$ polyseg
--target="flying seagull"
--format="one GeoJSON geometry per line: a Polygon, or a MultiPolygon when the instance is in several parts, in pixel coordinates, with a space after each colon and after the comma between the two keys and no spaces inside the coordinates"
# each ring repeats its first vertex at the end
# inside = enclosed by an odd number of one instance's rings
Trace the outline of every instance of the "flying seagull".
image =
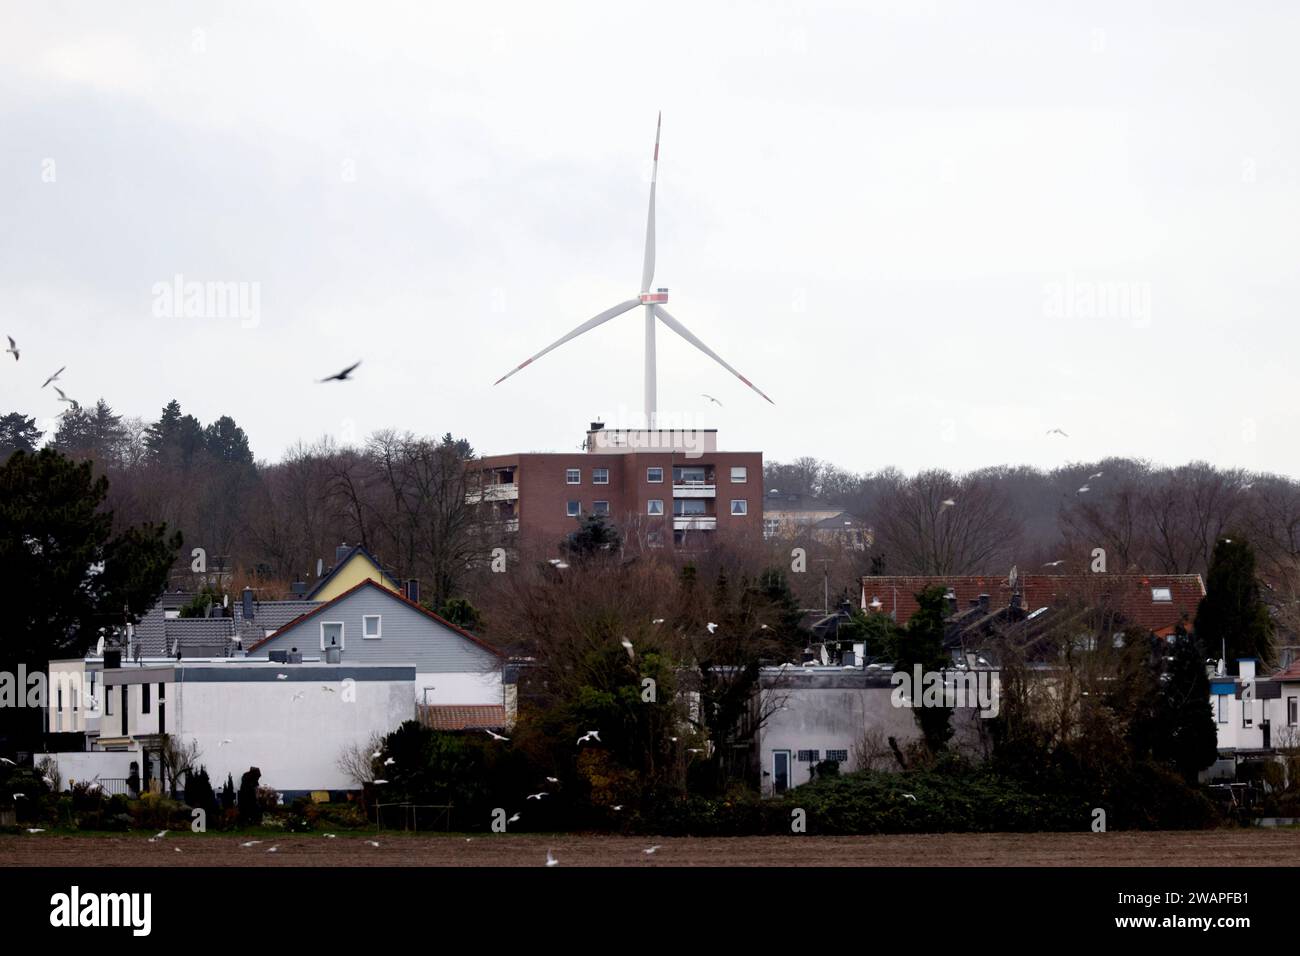
{"type": "Polygon", "coordinates": [[[67,395],[57,386],[53,386],[59,397],[58,401],[70,404],[76,404],[75,400],[68,398],[67,395]]]}
{"type": "Polygon", "coordinates": [[[544,778],[550,783],[554,784],[559,782],[558,778],[554,777],[549,777],[544,778]]]}
{"type": "Polygon", "coordinates": [[[15,361],[18,361],[20,353],[15,341],[12,336],[7,336],[9,344],[9,348],[5,351],[14,355],[15,361]]]}
{"type": "Polygon", "coordinates": [[[394,758],[388,757],[384,762],[384,766],[390,766],[395,765],[396,762],[394,758]]]}
{"type": "Polygon", "coordinates": [[[649,847],[642,851],[645,855],[652,855],[657,852],[657,850],[661,848],[661,845],[654,845],[649,847]]]}
{"type": "Polygon", "coordinates": [[[350,374],[362,363],[358,361],[342,371],[317,381],[321,383],[332,381],[346,381],[350,380],[350,374]]]}
{"type": "Polygon", "coordinates": [[[1043,567],[1056,567],[1064,563],[1064,559],[1058,559],[1058,560],[1044,564],[1043,567]]]}
{"type": "Polygon", "coordinates": [[[295,702],[305,696],[305,692],[300,691],[292,695],[291,702],[295,702]]]}
{"type": "Polygon", "coordinates": [[[657,618],[652,620],[652,624],[657,625],[663,623],[665,619],[661,618],[657,618]]]}
{"type": "Polygon", "coordinates": [[[1094,480],[1103,476],[1103,472],[1098,472],[1088,476],[1088,481],[1094,480]]]}
{"type": "Polygon", "coordinates": [[[668,290],[664,288],[651,289],[655,264],[655,203],[660,124],[657,124],[641,286],[639,295],[606,309],[528,359],[493,384],[499,384],[559,346],[638,306],[643,306],[645,311],[644,324],[644,400],[647,426],[653,428],[657,414],[657,383],[655,341],[656,319],[729,371],[765,400],[772,404],[771,399],[667,312],[664,306],[668,300],[668,290]]]}
{"type": "Polygon", "coordinates": [[[577,739],[577,745],[580,746],[585,742],[594,739],[597,743],[601,743],[598,730],[592,730],[577,739]]]}
{"type": "Polygon", "coordinates": [[[1068,434],[1058,427],[1050,429],[1045,433],[1048,435],[1053,435],[1053,434],[1068,438],[1068,434]]]}
{"type": "Polygon", "coordinates": [[[552,867],[558,865],[559,861],[553,855],[552,851],[548,847],[546,865],[548,867],[552,867]]]}
{"type": "Polygon", "coordinates": [[[287,680],[289,675],[280,673],[276,675],[276,680],[287,680]]]}
{"type": "Polygon", "coordinates": [[[324,838],[332,839],[336,839],[336,834],[330,833],[322,834],[324,838]]]}
{"type": "Polygon", "coordinates": [[[1077,494],[1086,493],[1090,491],[1090,488],[1086,483],[1077,490],[1077,494]]]}
{"type": "Polygon", "coordinates": [[[521,813],[517,812],[507,820],[507,824],[511,824],[517,822],[521,817],[521,813]]]}
{"type": "Polygon", "coordinates": [[[328,685],[322,685],[322,691],[330,693],[336,693],[335,689],[328,685]]]}
{"type": "Polygon", "coordinates": [[[386,779],[376,779],[371,782],[376,785],[385,785],[390,782],[386,779]]]}
{"type": "Polygon", "coordinates": [[[251,840],[240,844],[241,847],[250,847],[261,843],[264,841],[256,840],[251,840]]]}
{"type": "Polygon", "coordinates": [[[529,795],[525,799],[532,800],[540,800],[544,797],[550,795],[546,792],[538,792],[540,793],[529,795]]]}
{"type": "Polygon", "coordinates": [[[941,504],[941,510],[946,508],[955,506],[956,503],[954,499],[949,498],[942,501],[941,504]]]}
{"type": "Polygon", "coordinates": [[[623,637],[620,642],[622,646],[626,651],[630,659],[634,659],[634,648],[632,642],[627,637],[623,637]]]}
{"type": "Polygon", "coordinates": [[[711,634],[715,633],[718,626],[716,623],[710,622],[706,624],[707,631],[711,634]]]}
{"type": "Polygon", "coordinates": [[[915,795],[911,793],[903,793],[902,795],[906,798],[911,800],[914,802],[918,801],[915,795]]]}
{"type": "Polygon", "coordinates": [[[30,834],[45,832],[45,828],[27,828],[26,831],[30,834]]]}
{"type": "Polygon", "coordinates": [[[0,763],[2,763],[11,766],[16,766],[15,762],[12,759],[0,757],[0,763]]]}
{"type": "Polygon", "coordinates": [[[377,842],[372,840],[366,840],[366,844],[377,848],[381,845],[377,842]]]}
{"type": "Polygon", "coordinates": [[[701,393],[701,396],[712,402],[722,408],[723,403],[716,398],[712,396],[705,393],[701,393]]]}
{"type": "Polygon", "coordinates": [[[52,375],[42,384],[41,388],[44,388],[53,382],[60,380],[59,377],[66,368],[66,366],[62,367],[52,375]]]}
{"type": "Polygon", "coordinates": [[[485,729],[485,732],[496,741],[509,741],[509,738],[496,733],[489,729],[485,729]]]}

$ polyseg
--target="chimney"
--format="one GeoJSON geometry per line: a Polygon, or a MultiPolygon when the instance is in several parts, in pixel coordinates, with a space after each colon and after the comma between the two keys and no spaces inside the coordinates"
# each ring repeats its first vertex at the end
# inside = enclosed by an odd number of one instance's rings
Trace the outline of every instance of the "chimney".
{"type": "Polygon", "coordinates": [[[292,593],[299,598],[306,594],[307,587],[305,582],[301,581],[295,581],[292,585],[292,593]]]}
{"type": "Polygon", "coordinates": [[[592,421],[590,424],[590,431],[599,431],[604,429],[605,423],[601,421],[592,421]]]}
{"type": "Polygon", "coordinates": [[[122,652],[119,648],[112,650],[105,650],[103,656],[103,667],[105,670],[112,669],[120,669],[122,652]]]}
{"type": "Polygon", "coordinates": [[[1239,677],[1244,681],[1253,680],[1256,675],[1256,659],[1252,658],[1238,658],[1239,677]]]}
{"type": "Polygon", "coordinates": [[[978,603],[981,610],[986,612],[989,608],[990,602],[990,597],[988,593],[983,593],[978,596],[978,603]]]}
{"type": "Polygon", "coordinates": [[[335,560],[335,567],[339,566],[347,556],[352,549],[344,542],[339,545],[336,549],[335,560]]]}
{"type": "Polygon", "coordinates": [[[950,587],[944,595],[947,613],[951,615],[957,613],[958,609],[958,600],[955,591],[950,587]]]}
{"type": "Polygon", "coordinates": [[[253,621],[255,614],[253,596],[253,592],[251,588],[246,586],[243,590],[242,595],[242,618],[247,621],[253,621]]]}
{"type": "Polygon", "coordinates": [[[407,580],[405,589],[407,599],[414,603],[419,603],[420,595],[419,580],[413,578],[407,580]]]}
{"type": "Polygon", "coordinates": [[[1017,590],[1012,593],[1011,598],[1010,605],[1012,609],[1017,610],[1021,609],[1022,597],[1021,593],[1017,590]]]}

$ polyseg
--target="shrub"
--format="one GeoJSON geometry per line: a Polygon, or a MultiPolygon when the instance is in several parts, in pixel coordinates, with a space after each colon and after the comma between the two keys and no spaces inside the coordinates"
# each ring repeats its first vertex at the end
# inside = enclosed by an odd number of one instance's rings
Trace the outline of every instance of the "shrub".
{"type": "Polygon", "coordinates": [[[263,808],[258,799],[259,793],[260,769],[252,767],[242,775],[238,795],[239,822],[241,826],[254,826],[262,823],[263,808]]]}

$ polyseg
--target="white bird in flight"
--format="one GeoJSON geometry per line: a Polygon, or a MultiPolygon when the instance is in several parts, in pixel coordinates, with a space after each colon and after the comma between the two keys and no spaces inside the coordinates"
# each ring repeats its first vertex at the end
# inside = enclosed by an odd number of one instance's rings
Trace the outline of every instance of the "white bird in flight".
{"type": "Polygon", "coordinates": [[[229,744],[233,742],[231,738],[224,738],[219,743],[219,747],[229,744]]]}
{"type": "Polygon", "coordinates": [[[9,348],[5,351],[14,355],[15,361],[18,361],[20,353],[15,341],[12,336],[7,336],[9,344],[9,348]]]}
{"type": "Polygon", "coordinates": [[[1044,564],[1043,567],[1056,567],[1064,563],[1064,559],[1058,559],[1058,560],[1050,562],[1044,564]]]}
{"type": "Polygon", "coordinates": [[[1047,430],[1046,435],[1059,435],[1068,438],[1068,434],[1058,427],[1047,430]]]}
{"type": "Polygon", "coordinates": [[[66,366],[62,367],[52,375],[42,384],[41,388],[44,388],[53,382],[61,379],[59,377],[66,368],[66,366]]]}
{"type": "Polygon", "coordinates": [[[507,820],[507,824],[511,824],[519,821],[521,814],[517,812],[507,820]]]}
{"type": "Polygon", "coordinates": [[[548,867],[552,867],[558,865],[559,861],[554,856],[551,850],[548,847],[546,865],[548,867]]]}
{"type": "Polygon", "coordinates": [[[592,730],[577,739],[577,744],[579,746],[585,742],[594,739],[597,743],[601,743],[598,730],[592,730]]]}
{"type": "Polygon", "coordinates": [[[367,840],[366,843],[371,846],[377,848],[381,845],[377,842],[372,840],[367,840]]]}
{"type": "Polygon", "coordinates": [[[1087,480],[1091,481],[1092,480],[1099,478],[1103,476],[1103,472],[1097,472],[1097,473],[1090,475],[1087,480]]]}
{"type": "Polygon", "coordinates": [[[305,696],[305,692],[301,691],[295,693],[291,699],[291,702],[295,702],[305,696]]]}
{"type": "Polygon", "coordinates": [[[396,762],[394,758],[388,757],[384,762],[384,766],[390,766],[395,765],[396,762]]]}
{"type": "Polygon", "coordinates": [[[634,659],[634,647],[632,643],[625,635],[620,642],[622,646],[626,651],[630,659],[634,659]]]}
{"type": "Polygon", "coordinates": [[[26,831],[30,834],[45,832],[45,828],[27,828],[26,831]]]}
{"type": "Polygon", "coordinates": [[[945,508],[951,507],[955,506],[956,503],[954,499],[949,498],[941,502],[941,510],[945,508]]]}
{"type": "Polygon", "coordinates": [[[16,766],[15,762],[8,758],[4,758],[0,757],[0,762],[10,766],[16,766]]]}
{"type": "Polygon", "coordinates": [[[1077,490],[1077,494],[1086,493],[1090,491],[1089,485],[1085,484],[1077,490]]]}
{"type": "Polygon", "coordinates": [[[240,844],[241,847],[250,847],[261,843],[264,841],[256,840],[251,840],[240,844]]]}
{"type": "Polygon", "coordinates": [[[559,782],[558,778],[549,776],[545,778],[549,782],[554,784],[559,782]]]}
{"type": "Polygon", "coordinates": [[[372,784],[379,785],[385,785],[390,782],[386,779],[375,779],[372,784]]]}
{"type": "Polygon", "coordinates": [[[722,403],[714,397],[705,393],[701,393],[702,396],[711,402],[720,407],[722,407],[722,403]]]}
{"type": "Polygon", "coordinates": [[[532,800],[540,800],[544,797],[550,795],[546,792],[539,792],[539,793],[528,795],[525,799],[532,800]]]}
{"type": "Polygon", "coordinates": [[[60,402],[71,404],[76,404],[75,400],[70,399],[58,386],[54,386],[56,393],[58,393],[60,402]]]}
{"type": "Polygon", "coordinates": [[[493,731],[489,729],[485,729],[485,733],[487,733],[493,739],[497,741],[509,741],[509,738],[502,735],[498,734],[493,731]]]}
{"type": "Polygon", "coordinates": [[[657,852],[657,850],[661,848],[661,845],[654,845],[649,847],[642,851],[645,855],[652,855],[657,852]]]}
{"type": "Polygon", "coordinates": [[[276,680],[287,680],[289,675],[280,673],[276,675],[276,680]]]}
{"type": "Polygon", "coordinates": [[[915,802],[918,800],[915,795],[911,793],[903,793],[902,795],[906,798],[911,800],[915,802]]]}
{"type": "Polygon", "coordinates": [[[710,622],[706,625],[707,631],[711,634],[715,633],[718,626],[716,623],[710,622]]]}

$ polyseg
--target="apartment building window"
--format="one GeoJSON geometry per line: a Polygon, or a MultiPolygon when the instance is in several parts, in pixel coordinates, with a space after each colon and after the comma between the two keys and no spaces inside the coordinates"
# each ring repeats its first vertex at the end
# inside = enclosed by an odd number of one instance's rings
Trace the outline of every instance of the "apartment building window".
{"type": "Polygon", "coordinates": [[[593,502],[593,514],[598,515],[609,515],[610,512],[609,501],[598,500],[593,502]]]}
{"type": "Polygon", "coordinates": [[[566,469],[566,483],[572,485],[581,484],[581,472],[579,468],[566,469]]]}
{"type": "Polygon", "coordinates": [[[381,615],[363,615],[363,639],[377,639],[381,638],[381,615]]]}
{"type": "Polygon", "coordinates": [[[828,761],[834,761],[842,763],[847,762],[848,758],[848,750],[827,750],[824,758],[828,761]]]}
{"type": "Polygon", "coordinates": [[[747,499],[733,499],[731,502],[731,515],[747,515],[747,499]]]}
{"type": "Polygon", "coordinates": [[[747,483],[747,466],[733,466],[730,470],[732,483],[747,483]]]}
{"type": "Polygon", "coordinates": [[[581,512],[581,506],[580,501],[574,500],[569,500],[566,505],[566,513],[568,517],[578,517],[581,512]]]}
{"type": "Polygon", "coordinates": [[[1221,694],[1217,696],[1218,705],[1217,712],[1218,723],[1226,725],[1229,721],[1229,696],[1221,694]]]}
{"type": "Polygon", "coordinates": [[[1242,698],[1242,726],[1247,728],[1253,726],[1253,718],[1251,705],[1253,701],[1248,698],[1242,698]]]}
{"type": "Polygon", "coordinates": [[[592,471],[592,480],[593,484],[601,485],[605,485],[609,484],[609,468],[594,468],[592,471]]]}
{"type": "Polygon", "coordinates": [[[650,483],[662,483],[664,479],[664,472],[662,467],[648,467],[646,480],[650,483]]]}
{"type": "Polygon", "coordinates": [[[149,714],[151,711],[151,695],[150,686],[147,682],[141,685],[141,710],[142,714],[149,714]]]}
{"type": "Polygon", "coordinates": [[[694,498],[689,498],[685,499],[675,498],[673,502],[674,515],[682,516],[691,515],[705,515],[707,512],[707,503],[704,499],[694,498]]]}
{"type": "Polygon", "coordinates": [[[647,515],[664,515],[664,504],[662,499],[649,499],[647,502],[647,515]]]}
{"type": "Polygon", "coordinates": [[[647,546],[651,548],[663,548],[663,537],[660,531],[652,531],[647,533],[646,540],[647,546]]]}
{"type": "Polygon", "coordinates": [[[819,750],[797,750],[797,761],[802,762],[810,763],[819,761],[819,750]]]}
{"type": "Polygon", "coordinates": [[[1289,726],[1296,726],[1300,717],[1298,705],[1299,698],[1292,696],[1287,698],[1287,722],[1289,726]]]}

